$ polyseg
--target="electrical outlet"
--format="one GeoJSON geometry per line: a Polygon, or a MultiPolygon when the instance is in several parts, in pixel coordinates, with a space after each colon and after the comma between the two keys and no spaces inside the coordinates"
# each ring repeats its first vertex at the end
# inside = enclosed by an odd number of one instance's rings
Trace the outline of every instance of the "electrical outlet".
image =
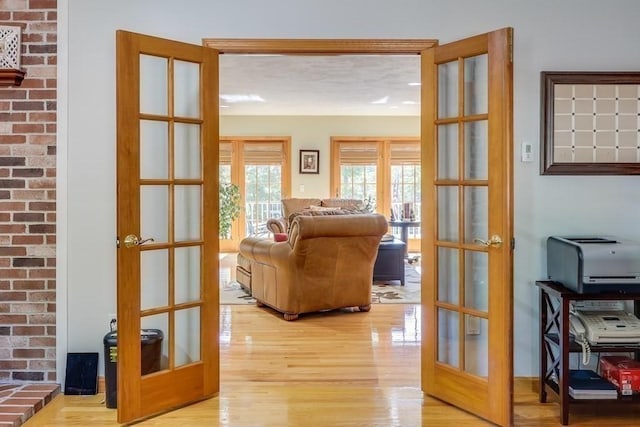
{"type": "Polygon", "coordinates": [[[116,331],[117,329],[117,315],[115,314],[109,314],[108,317],[108,327],[109,331],[116,331]]]}
{"type": "Polygon", "coordinates": [[[466,334],[469,335],[480,335],[480,318],[479,318],[475,316],[466,315],[465,318],[465,324],[466,334]]]}

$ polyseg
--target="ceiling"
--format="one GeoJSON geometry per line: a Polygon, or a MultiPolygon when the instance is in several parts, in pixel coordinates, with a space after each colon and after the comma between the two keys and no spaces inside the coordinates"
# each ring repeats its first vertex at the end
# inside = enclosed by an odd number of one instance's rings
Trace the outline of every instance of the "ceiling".
{"type": "Polygon", "coordinates": [[[343,55],[324,56],[282,55],[248,55],[224,54],[220,57],[220,115],[331,115],[420,116],[420,57],[416,55],[343,55]]]}

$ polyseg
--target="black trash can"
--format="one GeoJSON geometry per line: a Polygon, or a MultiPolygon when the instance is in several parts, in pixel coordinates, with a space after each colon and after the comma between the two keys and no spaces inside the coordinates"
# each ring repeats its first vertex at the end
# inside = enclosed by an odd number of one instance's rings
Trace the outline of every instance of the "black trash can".
{"type": "MultiPolygon", "coordinates": [[[[117,331],[113,331],[106,334],[103,339],[104,347],[105,373],[105,400],[107,408],[117,408],[117,360],[118,356],[117,345],[117,331]]],[[[140,333],[141,345],[141,373],[144,375],[161,370],[161,364],[163,333],[160,329],[141,329],[140,333]]]]}

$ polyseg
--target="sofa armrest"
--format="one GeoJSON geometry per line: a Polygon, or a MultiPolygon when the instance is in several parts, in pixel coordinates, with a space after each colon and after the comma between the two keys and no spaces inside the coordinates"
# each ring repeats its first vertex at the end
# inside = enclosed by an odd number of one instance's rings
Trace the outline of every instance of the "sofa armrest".
{"type": "Polygon", "coordinates": [[[289,256],[291,252],[291,247],[288,241],[282,242],[275,242],[271,240],[257,237],[248,237],[241,240],[239,249],[242,256],[251,261],[278,267],[287,267],[289,256]]]}
{"type": "Polygon", "coordinates": [[[272,218],[268,219],[266,223],[266,227],[270,232],[275,234],[280,233],[287,233],[287,220],[283,217],[281,218],[272,218]]]}

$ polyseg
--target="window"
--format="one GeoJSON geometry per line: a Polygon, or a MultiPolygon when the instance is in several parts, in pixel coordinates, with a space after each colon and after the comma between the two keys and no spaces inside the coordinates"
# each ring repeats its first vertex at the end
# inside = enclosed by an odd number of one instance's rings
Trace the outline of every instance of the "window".
{"type": "MultiPolygon", "coordinates": [[[[331,186],[333,197],[369,199],[376,205],[376,211],[390,218],[393,209],[396,216],[401,215],[405,202],[412,208],[416,220],[420,221],[421,201],[421,176],[420,139],[413,137],[401,137],[397,138],[381,137],[333,137],[331,141],[332,160],[331,186]]],[[[419,250],[420,227],[409,228],[410,250],[419,250]]]]}
{"type": "Polygon", "coordinates": [[[233,137],[220,137],[220,183],[236,183],[240,188],[243,204],[241,215],[232,225],[231,239],[223,239],[220,243],[220,251],[232,251],[236,250],[241,239],[250,235],[259,235],[267,233],[266,222],[269,218],[281,216],[281,199],[290,195],[290,137],[259,137],[253,138],[233,137]]]}

